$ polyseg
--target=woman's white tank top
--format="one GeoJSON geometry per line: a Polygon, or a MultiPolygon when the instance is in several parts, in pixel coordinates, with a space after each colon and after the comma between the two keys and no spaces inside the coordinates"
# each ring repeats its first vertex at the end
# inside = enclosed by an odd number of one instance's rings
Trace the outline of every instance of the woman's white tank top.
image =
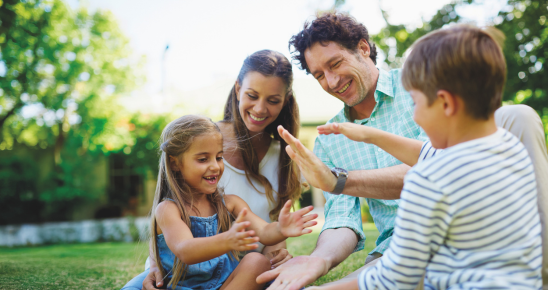
{"type": "MultiPolygon", "coordinates": [[[[252,212],[266,221],[270,223],[269,212],[274,208],[275,204],[270,204],[264,192],[264,188],[260,182],[252,179],[253,184],[255,188],[249,183],[245,175],[245,171],[236,168],[224,160],[225,168],[218,185],[219,187],[224,188],[224,193],[236,195],[243,199],[249,206],[252,212]]],[[[261,161],[259,165],[259,173],[267,178],[272,186],[274,199],[277,200],[278,182],[279,157],[280,151],[280,142],[273,139],[265,156],[261,161]]],[[[261,252],[264,246],[260,242],[257,251],[261,252]]]]}

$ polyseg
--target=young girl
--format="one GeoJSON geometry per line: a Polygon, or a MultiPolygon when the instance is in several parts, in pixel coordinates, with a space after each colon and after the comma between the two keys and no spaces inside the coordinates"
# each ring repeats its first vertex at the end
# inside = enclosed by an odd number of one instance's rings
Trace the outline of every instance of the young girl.
{"type": "Polygon", "coordinates": [[[238,263],[238,252],[255,249],[259,240],[264,244],[270,245],[278,243],[289,237],[293,237],[312,232],[307,228],[316,224],[316,214],[307,215],[313,208],[309,207],[290,213],[291,200],[287,202],[281,210],[278,222],[268,224],[246,208],[249,206],[239,197],[232,195],[223,195],[216,186],[224,171],[223,156],[223,140],[219,128],[210,120],[204,117],[188,115],[171,122],[162,133],[160,167],[151,220],[152,248],[155,259],[161,265],[160,270],[168,283],[169,288],[180,289],[259,289],[263,286],[254,282],[257,276],[270,268],[270,263],[266,257],[258,253],[249,253],[238,263]]]}

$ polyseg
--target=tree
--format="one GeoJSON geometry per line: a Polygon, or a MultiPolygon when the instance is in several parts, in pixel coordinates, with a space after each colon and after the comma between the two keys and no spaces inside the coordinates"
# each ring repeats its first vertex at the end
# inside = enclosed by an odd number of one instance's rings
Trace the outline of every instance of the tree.
{"type": "Polygon", "coordinates": [[[503,100],[515,103],[527,104],[535,109],[542,118],[545,125],[545,132],[548,132],[548,86],[546,70],[544,64],[548,58],[548,0],[538,0],[536,1],[509,1],[508,5],[494,20],[496,27],[502,31],[506,36],[504,51],[508,69],[507,82],[503,100]]]}
{"type": "MultiPolygon", "coordinates": [[[[99,11],[90,14],[85,8],[73,12],[60,0],[0,0],[0,151],[23,147],[53,155],[53,170],[43,183],[33,186],[36,195],[28,200],[40,200],[45,207],[48,215],[54,219],[64,219],[66,214],[62,209],[91,198],[96,198],[98,194],[89,189],[91,181],[86,181],[86,176],[91,165],[99,157],[135,145],[134,126],[125,121],[132,117],[117,103],[117,96],[130,93],[142,79],[139,71],[141,60],[133,60],[127,40],[120,30],[111,12],[99,11]]],[[[16,162],[28,164],[25,160],[12,161],[3,168],[17,168],[16,162]]],[[[8,196],[0,193],[0,202],[8,196]]]]}
{"type": "MultiPolygon", "coordinates": [[[[503,49],[507,65],[507,79],[503,99],[507,103],[519,103],[529,105],[539,113],[545,125],[545,132],[548,132],[548,86],[544,64],[548,58],[548,49],[547,45],[548,39],[548,0],[510,0],[505,7],[491,23],[506,35],[506,40],[503,49]]],[[[388,13],[381,11],[388,25],[380,33],[372,37],[374,41],[387,56],[386,63],[392,68],[402,67],[405,53],[417,39],[431,31],[462,20],[461,16],[457,12],[457,7],[473,4],[472,0],[454,2],[442,7],[430,21],[423,21],[422,26],[414,29],[408,29],[403,25],[390,25],[388,13]]]]}
{"type": "Polygon", "coordinates": [[[72,13],[60,0],[45,1],[35,0],[20,1],[8,0],[0,7],[0,14],[3,18],[0,33],[0,47],[1,51],[0,70],[1,105],[0,116],[0,149],[10,149],[15,142],[43,148],[54,146],[54,154],[56,165],[61,163],[61,151],[69,131],[76,128],[84,140],[83,145],[87,151],[91,144],[116,147],[119,142],[114,141],[107,145],[106,139],[120,136],[96,120],[91,124],[84,122],[107,114],[115,109],[115,96],[131,90],[134,86],[137,78],[130,65],[130,53],[127,39],[122,35],[110,13],[99,11],[91,15],[84,9],[72,13]]]}

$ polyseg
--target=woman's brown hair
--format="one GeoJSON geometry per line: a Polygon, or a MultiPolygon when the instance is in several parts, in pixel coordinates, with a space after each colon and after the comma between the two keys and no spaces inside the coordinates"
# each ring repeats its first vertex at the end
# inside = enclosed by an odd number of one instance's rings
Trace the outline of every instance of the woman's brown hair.
{"type": "MultiPolygon", "coordinates": [[[[171,200],[176,204],[179,209],[182,219],[190,229],[191,225],[189,209],[198,212],[193,202],[193,191],[186,182],[180,171],[173,171],[169,163],[169,155],[179,159],[190,147],[194,138],[206,134],[222,134],[216,124],[209,119],[205,117],[193,115],[186,115],[173,121],[166,126],[163,131],[160,140],[160,157],[158,178],[153,205],[151,212],[151,239],[153,254],[159,269],[165,278],[166,273],[162,266],[159,255],[156,238],[157,226],[155,215],[158,204],[167,199],[171,200]]],[[[216,210],[218,218],[218,233],[228,231],[230,228],[233,218],[224,204],[223,199],[224,194],[218,189],[212,194],[206,196],[216,210]]],[[[175,256],[172,275],[173,275],[168,287],[175,288],[179,281],[183,281],[187,270],[187,266],[175,256]]],[[[232,258],[237,259],[239,253],[233,250],[230,254],[232,258]]]]}
{"type": "Polygon", "coordinates": [[[232,123],[238,144],[238,149],[243,159],[247,181],[253,186],[251,179],[258,180],[264,186],[266,196],[271,204],[276,204],[269,214],[272,221],[277,220],[284,203],[289,199],[294,201],[300,198],[302,184],[299,170],[285,151],[287,144],[278,134],[277,128],[280,124],[293,135],[297,137],[300,124],[298,107],[292,89],[293,76],[291,64],[283,54],[269,50],[262,50],[254,53],[245,59],[237,79],[237,83],[242,84],[245,77],[249,72],[257,72],[267,77],[280,77],[285,84],[287,92],[284,99],[284,105],[276,120],[267,126],[262,134],[266,134],[276,140],[280,141],[281,148],[279,158],[278,183],[278,200],[274,200],[273,189],[268,179],[259,173],[259,162],[257,154],[251,143],[251,137],[239,111],[239,103],[237,96],[236,83],[232,89],[225,106],[223,122],[232,123]]]}

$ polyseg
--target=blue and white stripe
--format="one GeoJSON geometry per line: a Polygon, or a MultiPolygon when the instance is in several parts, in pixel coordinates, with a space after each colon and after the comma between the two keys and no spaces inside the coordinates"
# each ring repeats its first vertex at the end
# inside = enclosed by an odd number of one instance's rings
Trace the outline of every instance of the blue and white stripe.
{"type": "Polygon", "coordinates": [[[425,274],[425,289],[541,289],[541,251],[540,222],[538,212],[536,183],[532,164],[527,152],[518,139],[504,129],[499,129],[496,133],[486,137],[459,144],[442,151],[433,149],[429,141],[424,144],[417,165],[409,171],[405,178],[394,234],[389,248],[376,266],[363,270],[359,277],[359,289],[414,289],[425,274]]]}

